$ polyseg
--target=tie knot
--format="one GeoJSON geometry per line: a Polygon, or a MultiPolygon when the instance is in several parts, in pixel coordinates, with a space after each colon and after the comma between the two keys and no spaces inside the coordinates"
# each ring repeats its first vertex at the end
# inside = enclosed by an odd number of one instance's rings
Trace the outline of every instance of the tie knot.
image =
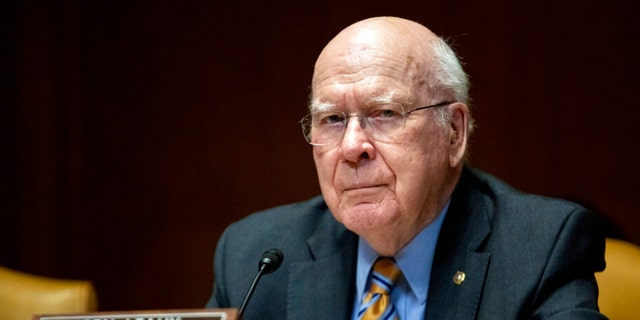
{"type": "Polygon", "coordinates": [[[393,260],[389,258],[379,258],[375,263],[373,267],[371,289],[372,292],[386,293],[388,294],[393,290],[394,284],[398,279],[402,273],[393,260]]]}

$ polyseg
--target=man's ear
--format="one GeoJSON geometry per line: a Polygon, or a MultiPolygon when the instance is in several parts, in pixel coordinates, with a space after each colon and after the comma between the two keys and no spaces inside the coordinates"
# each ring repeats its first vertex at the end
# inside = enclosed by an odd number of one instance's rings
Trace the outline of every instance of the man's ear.
{"type": "Polygon", "coordinates": [[[456,167],[462,163],[466,153],[469,118],[469,109],[467,105],[463,103],[457,102],[458,103],[451,104],[448,109],[449,115],[449,137],[450,141],[449,150],[449,159],[451,167],[456,167]]]}

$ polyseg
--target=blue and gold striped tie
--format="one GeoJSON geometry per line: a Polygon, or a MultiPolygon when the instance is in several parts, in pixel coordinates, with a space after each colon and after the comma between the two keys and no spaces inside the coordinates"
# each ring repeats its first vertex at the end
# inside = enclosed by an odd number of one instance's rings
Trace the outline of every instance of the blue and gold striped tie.
{"type": "Polygon", "coordinates": [[[399,319],[397,311],[391,302],[390,294],[394,287],[394,284],[399,278],[402,273],[393,260],[388,258],[380,258],[375,262],[371,276],[371,282],[369,291],[363,299],[363,303],[358,312],[358,319],[362,320],[395,319],[399,319]]]}

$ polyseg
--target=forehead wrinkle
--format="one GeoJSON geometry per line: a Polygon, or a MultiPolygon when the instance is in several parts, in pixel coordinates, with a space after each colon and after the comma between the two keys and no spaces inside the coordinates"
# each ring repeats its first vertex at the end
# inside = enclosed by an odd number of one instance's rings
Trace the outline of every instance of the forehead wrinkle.
{"type": "Polygon", "coordinates": [[[416,99],[421,98],[413,95],[424,91],[425,76],[418,67],[419,63],[411,56],[402,57],[400,56],[391,56],[379,53],[375,53],[378,54],[371,59],[373,63],[367,64],[356,71],[348,69],[355,67],[352,65],[345,68],[342,73],[333,74],[332,76],[334,83],[339,86],[352,85],[352,89],[356,97],[362,104],[371,103],[388,103],[392,102],[404,104],[411,104],[416,99]]]}

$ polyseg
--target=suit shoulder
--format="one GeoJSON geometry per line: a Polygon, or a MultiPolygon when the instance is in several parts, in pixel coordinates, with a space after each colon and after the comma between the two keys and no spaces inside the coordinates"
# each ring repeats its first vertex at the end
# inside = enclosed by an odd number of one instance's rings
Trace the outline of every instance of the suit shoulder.
{"type": "MultiPolygon", "coordinates": [[[[534,243],[541,248],[545,247],[549,248],[555,246],[564,236],[575,237],[598,237],[602,233],[600,225],[601,219],[596,213],[576,203],[566,200],[522,192],[512,187],[492,175],[475,170],[466,178],[473,185],[470,190],[481,190],[478,195],[472,196],[480,200],[472,202],[476,208],[484,208],[480,209],[492,224],[492,241],[505,241],[514,245],[519,240],[528,243],[535,239],[534,243]]],[[[522,243],[525,247],[529,245],[522,243]]]]}
{"type": "Polygon", "coordinates": [[[565,214],[576,211],[587,211],[584,207],[576,203],[567,200],[523,192],[514,188],[498,178],[485,172],[475,169],[468,168],[466,174],[464,175],[465,179],[485,196],[489,198],[494,202],[498,209],[505,209],[509,212],[530,212],[534,211],[539,213],[546,212],[565,213],[565,214]]]}

